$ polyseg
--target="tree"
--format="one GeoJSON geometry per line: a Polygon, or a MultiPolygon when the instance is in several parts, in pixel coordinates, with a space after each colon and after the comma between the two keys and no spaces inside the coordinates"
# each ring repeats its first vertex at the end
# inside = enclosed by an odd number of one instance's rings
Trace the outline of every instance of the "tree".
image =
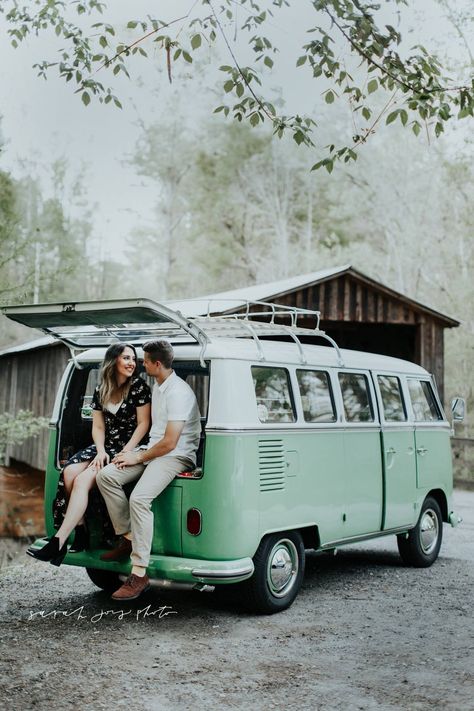
{"type": "MultiPolygon", "coordinates": [[[[275,145],[268,130],[254,130],[246,124],[221,124],[215,131],[207,120],[182,137],[167,117],[179,115],[164,104],[159,121],[150,125],[142,125],[142,134],[137,144],[132,163],[155,193],[155,218],[150,224],[141,226],[131,237],[128,261],[132,277],[140,272],[140,290],[157,298],[181,297],[185,294],[201,294],[284,277],[305,270],[317,269],[322,257],[352,236],[347,216],[339,217],[337,206],[339,194],[330,195],[325,175],[309,173],[309,149],[294,152],[286,139],[275,145]]],[[[137,281],[129,287],[136,294],[137,281]]]]}
{"type": "MultiPolygon", "coordinates": [[[[296,6],[296,0],[240,0],[202,0],[192,3],[184,15],[163,21],[152,15],[130,20],[126,26],[131,35],[129,43],[117,42],[118,29],[111,20],[108,5],[100,0],[75,0],[69,4],[61,0],[30,0],[24,5],[8,0],[0,4],[8,24],[12,44],[16,47],[32,34],[52,30],[60,40],[57,61],[41,60],[34,65],[44,78],[53,67],[61,77],[72,84],[86,106],[94,97],[107,104],[122,106],[111,82],[105,83],[108,74],[128,76],[132,56],[147,57],[151,43],[163,54],[171,82],[174,63],[182,61],[192,64],[194,55],[205,45],[219,45],[230,59],[219,67],[224,76],[223,90],[232,101],[220,105],[214,110],[256,126],[268,120],[279,138],[289,131],[298,145],[314,146],[318,126],[313,116],[280,115],[262,87],[263,69],[272,70],[278,50],[265,28],[275,15],[296,6]],[[241,63],[229,37],[236,32],[245,33],[254,61],[247,65],[241,63]]],[[[366,142],[383,120],[388,124],[399,123],[418,135],[424,127],[439,137],[448,121],[474,116],[474,88],[470,77],[457,81],[446,76],[439,60],[423,46],[417,45],[409,52],[405,51],[401,34],[394,25],[386,23],[384,12],[409,4],[406,0],[310,0],[315,24],[308,29],[310,37],[293,61],[317,81],[329,106],[341,95],[348,99],[354,119],[354,134],[351,141],[327,146],[324,157],[313,165],[315,169],[323,166],[331,173],[336,161],[356,161],[358,148],[366,142]],[[360,69],[351,68],[350,56],[356,58],[360,69]],[[383,102],[377,100],[378,93],[386,95],[383,102]]]]}
{"type": "Polygon", "coordinates": [[[31,266],[25,268],[25,264],[28,260],[28,240],[22,223],[20,203],[20,185],[13,177],[4,171],[0,171],[0,302],[4,302],[10,298],[14,292],[27,288],[33,274],[31,266]]]}

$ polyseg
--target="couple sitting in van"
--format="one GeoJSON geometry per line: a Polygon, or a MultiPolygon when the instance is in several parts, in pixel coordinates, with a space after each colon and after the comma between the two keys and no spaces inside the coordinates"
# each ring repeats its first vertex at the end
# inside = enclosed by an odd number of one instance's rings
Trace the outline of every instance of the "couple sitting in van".
{"type": "Polygon", "coordinates": [[[79,452],[68,460],[63,471],[64,484],[69,500],[62,526],[41,550],[29,548],[27,553],[38,559],[60,565],[67,551],[67,539],[75,527],[76,533],[72,551],[82,550],[88,546],[83,518],[87,507],[89,492],[96,482],[104,498],[115,532],[121,538],[116,548],[103,554],[100,558],[110,561],[132,559],[132,571],[125,583],[111,596],[118,600],[135,599],[150,586],[146,570],[149,562],[153,532],[152,502],[180,472],[194,466],[201,430],[200,415],[194,391],[172,370],[173,350],[167,341],[155,341],[143,345],[145,371],[156,380],[152,396],[146,383],[139,377],[133,377],[136,367],[136,352],[133,346],[126,344],[114,344],[107,349],[101,370],[101,381],[93,396],[93,445],[79,452]],[[122,485],[139,479],[128,501],[122,485]],[[150,399],[151,403],[151,427],[148,448],[138,448],[150,428],[150,399]]]}

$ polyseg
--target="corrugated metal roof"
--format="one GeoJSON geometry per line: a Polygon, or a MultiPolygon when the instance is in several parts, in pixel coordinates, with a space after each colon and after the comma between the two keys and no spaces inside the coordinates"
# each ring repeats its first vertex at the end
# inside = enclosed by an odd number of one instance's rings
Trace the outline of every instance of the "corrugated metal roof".
{"type": "Polygon", "coordinates": [[[9,347],[0,351],[0,357],[24,351],[28,351],[32,350],[39,349],[52,345],[59,345],[59,343],[54,337],[50,336],[44,336],[39,338],[29,341],[25,343],[9,347]]]}
{"type": "Polygon", "coordinates": [[[163,302],[169,307],[181,311],[189,316],[206,314],[209,308],[210,313],[223,312],[244,306],[248,301],[267,301],[276,296],[337,275],[350,269],[350,265],[330,268],[300,275],[281,280],[260,284],[248,286],[228,291],[214,293],[188,300],[176,300],[163,302]],[[208,302],[212,300],[212,305],[208,302]]]}
{"type": "Polygon", "coordinates": [[[168,306],[190,316],[201,315],[208,313],[221,313],[234,310],[246,305],[247,301],[270,301],[283,295],[323,282],[340,275],[348,273],[375,289],[402,301],[416,310],[425,312],[443,321],[446,326],[452,327],[459,326],[460,322],[395,290],[355,269],[349,264],[329,268],[292,277],[285,279],[207,295],[189,300],[176,300],[163,302],[168,306]]]}

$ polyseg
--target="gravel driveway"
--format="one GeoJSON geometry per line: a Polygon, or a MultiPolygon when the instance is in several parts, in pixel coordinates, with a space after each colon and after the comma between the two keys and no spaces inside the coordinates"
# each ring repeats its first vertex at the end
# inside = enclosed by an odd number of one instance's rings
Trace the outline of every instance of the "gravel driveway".
{"type": "Polygon", "coordinates": [[[439,560],[426,570],[405,568],[401,564],[393,537],[341,549],[335,557],[308,554],[304,586],[292,608],[274,616],[255,617],[212,594],[152,590],[133,603],[118,605],[91,584],[83,570],[65,566],[58,569],[22,555],[0,573],[0,634],[1,654],[0,699],[10,711],[76,709],[143,708],[149,710],[194,709],[200,707],[260,710],[277,709],[414,709],[474,710],[474,626],[473,617],[474,561],[474,492],[456,492],[454,499],[455,509],[465,520],[456,530],[444,525],[444,541],[439,560]]]}

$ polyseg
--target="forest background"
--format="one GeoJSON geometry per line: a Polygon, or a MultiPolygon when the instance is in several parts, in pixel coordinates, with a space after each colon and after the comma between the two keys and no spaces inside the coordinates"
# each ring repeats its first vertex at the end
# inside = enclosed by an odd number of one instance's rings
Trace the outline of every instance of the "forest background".
{"type": "MultiPolygon", "coordinates": [[[[400,124],[378,127],[359,151],[357,163],[337,164],[333,172],[310,170],[315,162],[315,149],[273,136],[271,127],[235,123],[212,111],[223,99],[214,68],[226,60],[225,51],[210,47],[192,62],[176,64],[170,84],[163,55],[156,51],[146,64],[135,65],[132,82],[117,76],[123,110],[104,105],[84,106],[62,81],[38,79],[30,66],[47,45],[48,37],[30,41],[21,51],[2,46],[3,77],[0,85],[3,118],[0,163],[0,304],[142,296],[160,300],[191,297],[273,280],[348,263],[393,288],[462,322],[460,328],[446,331],[446,401],[456,394],[466,396],[471,409],[474,405],[473,347],[474,149],[472,121],[455,123],[436,140],[427,126],[418,137],[400,124]]],[[[455,77],[473,69],[474,14],[463,0],[423,0],[404,19],[403,33],[415,42],[420,32],[455,77]]],[[[265,68],[265,78],[274,104],[282,109],[303,98],[317,116],[320,146],[331,143],[354,132],[354,116],[345,100],[334,101],[293,78],[286,65],[265,68]]],[[[0,319],[0,348],[33,338],[34,333],[0,319]]],[[[276,19],[272,29],[280,41],[305,29],[290,29],[276,19]]],[[[471,437],[474,430],[468,420],[463,432],[471,437]]]]}

